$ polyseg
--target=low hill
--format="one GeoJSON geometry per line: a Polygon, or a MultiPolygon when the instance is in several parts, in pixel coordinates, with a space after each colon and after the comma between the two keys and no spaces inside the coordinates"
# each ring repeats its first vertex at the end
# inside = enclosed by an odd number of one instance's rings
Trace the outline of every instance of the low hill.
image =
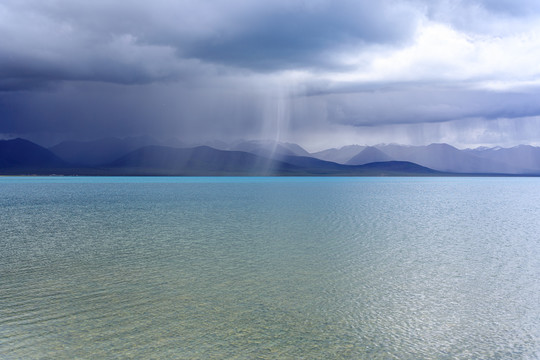
{"type": "Polygon", "coordinates": [[[404,176],[427,175],[448,175],[446,174],[411,162],[401,161],[388,161],[384,162],[375,162],[357,166],[357,167],[362,169],[366,175],[371,173],[371,176],[404,176]]]}
{"type": "Polygon", "coordinates": [[[300,167],[304,173],[309,175],[328,176],[419,176],[424,175],[429,176],[444,175],[444,173],[410,162],[398,161],[374,162],[361,165],[345,165],[307,157],[284,157],[283,161],[291,164],[300,167]]]}

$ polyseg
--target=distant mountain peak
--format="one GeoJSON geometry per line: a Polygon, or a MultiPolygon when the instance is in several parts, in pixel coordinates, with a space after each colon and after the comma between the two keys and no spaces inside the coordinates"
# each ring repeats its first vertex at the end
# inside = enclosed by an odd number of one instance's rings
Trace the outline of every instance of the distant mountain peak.
{"type": "Polygon", "coordinates": [[[350,159],[346,164],[349,165],[361,165],[376,162],[384,162],[394,160],[390,156],[381,150],[376,147],[372,146],[368,146],[355,156],[350,159]]]}
{"type": "Polygon", "coordinates": [[[356,145],[349,145],[338,148],[340,149],[334,148],[325,150],[313,153],[310,155],[318,159],[328,161],[344,164],[356,155],[366,148],[366,146],[356,145]]]}
{"type": "Polygon", "coordinates": [[[62,160],[47,149],[28,140],[20,138],[9,140],[0,140],[0,169],[8,169],[12,168],[29,169],[56,168],[63,168],[68,165],[62,160]]]}
{"type": "Polygon", "coordinates": [[[321,175],[362,175],[366,172],[357,167],[365,164],[399,162],[392,164],[379,165],[395,172],[399,168],[402,173],[414,172],[412,168],[405,172],[404,163],[412,163],[438,171],[467,174],[540,174],[540,147],[529,145],[519,145],[511,148],[493,147],[481,147],[461,150],[445,143],[436,143],[424,146],[379,145],[373,146],[347,145],[339,149],[333,148],[310,154],[297,144],[267,140],[250,140],[236,143],[233,148],[218,150],[212,146],[181,147],[161,144],[146,144],[153,139],[146,137],[135,137],[123,139],[111,137],[88,142],[67,141],[47,149],[25,139],[0,140],[0,174],[114,174],[121,175],[132,174],[191,175],[202,174],[213,175],[268,174],[267,170],[275,170],[277,174],[321,175]],[[55,151],[65,157],[56,156],[55,151]]]}
{"type": "Polygon", "coordinates": [[[231,150],[243,151],[271,158],[285,156],[311,156],[308,152],[299,145],[292,143],[269,140],[250,140],[242,142],[236,143],[228,149],[231,150]]]}
{"type": "Polygon", "coordinates": [[[446,143],[433,143],[426,146],[429,148],[450,149],[453,150],[460,150],[455,147],[446,143]]]}

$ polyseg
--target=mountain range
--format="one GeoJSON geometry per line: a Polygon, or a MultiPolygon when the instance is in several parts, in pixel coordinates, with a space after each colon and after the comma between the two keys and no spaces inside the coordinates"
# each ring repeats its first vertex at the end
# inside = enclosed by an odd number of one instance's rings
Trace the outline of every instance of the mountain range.
{"type": "Polygon", "coordinates": [[[48,175],[52,174],[71,175],[168,175],[173,176],[270,175],[323,176],[397,176],[480,175],[540,175],[540,148],[526,145],[509,148],[481,148],[460,150],[447,144],[433,144],[425,146],[410,146],[391,144],[368,146],[353,145],[310,153],[297,144],[271,141],[239,141],[231,144],[217,143],[210,146],[197,144],[189,145],[173,139],[167,142],[160,142],[148,137],[117,139],[107,138],[92,141],[67,141],[48,148],[43,147],[24,139],[0,140],[0,175],[48,175]]]}
{"type": "Polygon", "coordinates": [[[351,156],[351,145],[338,149],[331,149],[312,154],[315,157],[344,164],[359,165],[377,161],[408,161],[439,171],[460,174],[530,174],[540,174],[540,148],[528,145],[522,145],[510,148],[495,147],[495,148],[458,149],[449,144],[432,144],[425,146],[413,146],[390,144],[384,144],[366,147],[357,147],[358,152],[351,156]]]}

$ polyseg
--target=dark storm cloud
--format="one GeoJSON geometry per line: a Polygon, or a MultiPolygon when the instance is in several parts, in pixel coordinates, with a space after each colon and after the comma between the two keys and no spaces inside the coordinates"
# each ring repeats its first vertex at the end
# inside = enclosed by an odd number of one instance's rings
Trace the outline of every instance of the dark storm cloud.
{"type": "Polygon", "coordinates": [[[333,56],[340,53],[372,44],[397,44],[409,40],[415,28],[415,19],[411,10],[401,6],[394,6],[388,1],[373,2],[343,1],[338,6],[333,2],[314,2],[311,6],[306,3],[293,1],[274,7],[264,7],[240,20],[241,24],[230,33],[217,33],[199,40],[194,44],[188,44],[185,51],[186,55],[212,62],[265,71],[282,69],[323,68],[332,68],[337,65],[333,56]]]}
{"type": "Polygon", "coordinates": [[[248,135],[259,134],[260,123],[252,120],[260,116],[260,101],[257,92],[235,91],[233,87],[229,92],[219,88],[209,89],[205,87],[185,87],[176,83],[161,83],[142,85],[111,84],[98,82],[72,82],[58,86],[55,91],[11,92],[0,95],[0,132],[11,134],[29,134],[36,132],[47,134],[55,133],[67,138],[97,138],[107,136],[128,136],[146,134],[163,138],[176,137],[188,140],[200,140],[218,138],[222,136],[228,139],[239,133],[248,135]]]}
{"type": "Polygon", "coordinates": [[[6,1],[0,8],[2,22],[0,26],[4,39],[0,45],[3,55],[0,59],[0,86],[4,91],[56,80],[77,81],[100,81],[124,84],[136,84],[180,79],[205,70],[199,63],[206,63],[266,71],[296,68],[307,68],[336,65],[332,57],[335,52],[375,43],[396,43],[407,40],[414,29],[414,18],[407,7],[393,5],[387,1],[370,4],[363,2],[343,1],[337,6],[332,2],[275,1],[270,4],[241,1],[156,1],[152,2],[142,1],[113,2],[107,1],[50,1],[6,1]]]}
{"type": "Polygon", "coordinates": [[[7,1],[0,5],[0,30],[3,35],[0,50],[4,55],[0,59],[0,84],[2,91],[17,90],[26,86],[30,88],[57,81],[91,81],[124,84],[139,84],[157,81],[173,81],[186,77],[192,77],[194,73],[205,74],[205,69],[199,66],[197,61],[179,58],[177,54],[177,49],[169,45],[141,41],[145,34],[144,29],[153,29],[153,22],[159,22],[159,19],[153,19],[145,10],[149,7],[133,1],[132,8],[128,2],[117,3],[101,1],[7,1]]]}
{"type": "Polygon", "coordinates": [[[276,0],[271,2],[244,0],[134,0],[128,1],[84,0],[3,0],[0,7],[0,134],[61,133],[77,136],[127,135],[149,133],[195,137],[264,137],[266,131],[308,133],[314,126],[322,133],[341,125],[350,128],[395,124],[437,123],[469,118],[485,120],[539,115],[537,103],[540,82],[538,25],[540,6],[537,1],[483,0],[384,0],[380,1],[276,0]]]}

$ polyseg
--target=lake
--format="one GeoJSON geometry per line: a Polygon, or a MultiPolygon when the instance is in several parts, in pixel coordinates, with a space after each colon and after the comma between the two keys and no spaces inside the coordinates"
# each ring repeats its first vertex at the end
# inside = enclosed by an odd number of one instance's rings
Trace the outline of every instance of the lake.
{"type": "Polygon", "coordinates": [[[71,177],[0,177],[0,359],[71,359],[75,358],[286,359],[538,359],[540,355],[540,178],[278,178],[71,177]]]}

